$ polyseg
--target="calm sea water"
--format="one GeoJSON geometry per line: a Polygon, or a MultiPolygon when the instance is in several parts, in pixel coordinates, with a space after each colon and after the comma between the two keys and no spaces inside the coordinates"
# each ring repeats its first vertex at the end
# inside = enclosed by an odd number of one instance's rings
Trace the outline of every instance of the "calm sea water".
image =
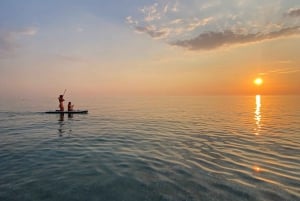
{"type": "Polygon", "coordinates": [[[296,201],[300,199],[300,97],[290,96],[204,97],[120,97],[96,99],[92,101],[74,103],[84,109],[89,109],[89,114],[85,115],[62,116],[54,114],[45,114],[41,112],[57,107],[57,101],[35,104],[30,100],[0,101],[0,200],[31,200],[87,200],[120,201],[157,201],[244,200],[296,201]]]}

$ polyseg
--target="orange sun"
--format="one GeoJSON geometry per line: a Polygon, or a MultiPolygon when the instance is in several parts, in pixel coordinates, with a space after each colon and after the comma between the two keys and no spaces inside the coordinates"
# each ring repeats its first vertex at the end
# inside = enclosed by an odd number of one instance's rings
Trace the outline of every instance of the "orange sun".
{"type": "Polygon", "coordinates": [[[254,84],[257,84],[255,85],[259,86],[263,84],[263,82],[262,78],[257,78],[254,80],[254,84]]]}

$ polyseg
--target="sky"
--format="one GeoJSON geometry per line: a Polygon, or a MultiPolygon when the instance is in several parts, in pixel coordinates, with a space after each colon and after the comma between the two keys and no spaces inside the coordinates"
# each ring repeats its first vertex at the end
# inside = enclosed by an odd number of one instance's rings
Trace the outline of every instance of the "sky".
{"type": "Polygon", "coordinates": [[[112,95],[231,95],[266,94],[300,94],[300,0],[294,0],[112,0],[108,1],[94,0],[0,0],[0,96],[20,96],[29,97],[58,95],[65,90],[77,96],[112,95]],[[255,86],[252,81],[257,77],[261,77],[264,81],[263,85],[255,86]]]}

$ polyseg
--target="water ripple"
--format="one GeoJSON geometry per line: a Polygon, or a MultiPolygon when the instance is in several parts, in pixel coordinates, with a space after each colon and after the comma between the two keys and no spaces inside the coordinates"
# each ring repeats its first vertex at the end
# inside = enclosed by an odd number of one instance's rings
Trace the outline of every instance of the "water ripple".
{"type": "Polygon", "coordinates": [[[216,97],[194,98],[169,98],[145,100],[141,98],[120,100],[109,102],[98,102],[91,106],[90,114],[79,116],[60,116],[26,112],[11,112],[4,109],[0,110],[0,136],[0,200],[57,200],[179,200],[287,200],[292,201],[300,199],[300,151],[299,142],[300,108],[297,101],[262,98],[259,123],[256,117],[255,97],[225,97],[220,100],[216,97]],[[227,107],[223,107],[223,101],[230,103],[227,107]],[[290,105],[283,109],[286,104],[290,105]]]}

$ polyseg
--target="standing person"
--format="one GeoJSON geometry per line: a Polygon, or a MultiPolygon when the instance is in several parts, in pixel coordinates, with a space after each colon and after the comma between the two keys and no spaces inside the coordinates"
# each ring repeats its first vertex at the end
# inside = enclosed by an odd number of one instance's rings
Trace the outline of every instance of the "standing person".
{"type": "Polygon", "coordinates": [[[59,103],[59,109],[60,111],[64,111],[64,107],[63,102],[65,101],[63,97],[63,95],[61,95],[58,97],[59,103]]]}
{"type": "Polygon", "coordinates": [[[71,103],[70,101],[68,104],[68,111],[73,111],[74,104],[73,106],[71,103]]]}

